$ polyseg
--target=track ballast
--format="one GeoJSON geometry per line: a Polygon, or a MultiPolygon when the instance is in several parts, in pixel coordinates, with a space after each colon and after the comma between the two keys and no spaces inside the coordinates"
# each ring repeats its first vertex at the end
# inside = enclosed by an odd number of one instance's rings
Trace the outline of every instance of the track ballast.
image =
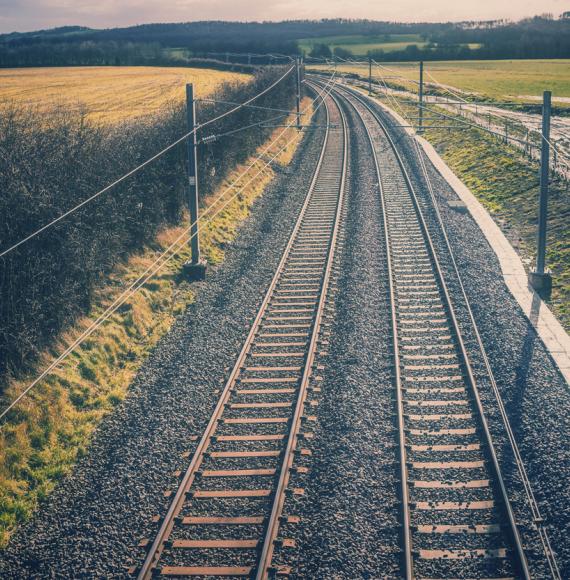
{"type": "Polygon", "coordinates": [[[289,488],[291,472],[304,473],[308,469],[301,464],[308,453],[302,446],[303,440],[311,437],[311,393],[318,389],[317,359],[323,314],[328,298],[329,283],[336,248],[343,202],[348,147],[346,121],[334,98],[327,94],[324,98],[327,116],[326,133],[321,154],[308,194],[277,270],[205,431],[173,497],[166,516],[160,521],[156,536],[144,544],[148,550],[144,563],[136,572],[141,580],[156,575],[186,577],[240,576],[261,578],[290,570],[272,566],[274,551],[293,542],[278,536],[281,522],[296,523],[299,517],[282,513],[287,494],[303,493],[301,489],[289,488]]]}
{"type": "Polygon", "coordinates": [[[403,553],[402,576],[406,578],[530,578],[523,548],[477,388],[468,353],[464,344],[450,295],[422,209],[395,144],[382,121],[365,99],[353,91],[340,88],[339,93],[363,121],[375,160],[384,219],[384,236],[387,252],[389,280],[389,307],[391,311],[395,393],[400,473],[403,553]]]}

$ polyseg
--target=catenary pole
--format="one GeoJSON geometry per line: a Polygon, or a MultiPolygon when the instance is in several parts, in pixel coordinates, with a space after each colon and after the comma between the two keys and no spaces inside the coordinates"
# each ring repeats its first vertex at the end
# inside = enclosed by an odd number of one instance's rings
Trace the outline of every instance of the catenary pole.
{"type": "Polygon", "coordinates": [[[301,74],[300,59],[301,58],[297,57],[295,63],[296,61],[296,100],[297,122],[297,129],[301,129],[301,116],[300,112],[301,94],[301,74]]]}
{"type": "MultiPolygon", "coordinates": [[[[192,264],[197,264],[200,260],[200,249],[198,231],[198,201],[199,189],[198,191],[197,136],[195,131],[187,141],[188,173],[188,195],[191,229],[191,238],[192,264]]],[[[194,97],[193,84],[186,84],[186,91],[187,121],[188,131],[193,130],[196,126],[196,106],[194,97]]]]}
{"type": "Polygon", "coordinates": [[[418,96],[419,108],[418,114],[419,120],[419,128],[418,132],[421,133],[423,132],[423,102],[424,98],[423,92],[424,62],[420,60],[419,67],[419,98],[418,96]]]}
{"type": "Polygon", "coordinates": [[[543,109],[542,128],[541,151],[540,184],[539,218],[538,223],[538,236],[537,259],[536,271],[540,274],[544,274],[545,266],[546,236],[547,228],[548,192],[550,145],[549,147],[550,138],[551,91],[545,91],[543,95],[543,109]]]}
{"type": "Polygon", "coordinates": [[[536,268],[535,272],[531,272],[529,277],[531,284],[537,292],[546,297],[550,296],[552,285],[552,279],[550,273],[545,271],[546,259],[547,225],[548,201],[549,171],[550,155],[550,127],[551,105],[551,91],[544,91],[543,96],[542,119],[541,149],[539,209],[538,222],[537,245],[537,255],[536,268]]]}

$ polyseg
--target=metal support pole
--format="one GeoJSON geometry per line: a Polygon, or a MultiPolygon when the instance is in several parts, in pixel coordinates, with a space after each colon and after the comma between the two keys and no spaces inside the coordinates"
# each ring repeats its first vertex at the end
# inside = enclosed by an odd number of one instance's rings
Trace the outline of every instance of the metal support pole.
{"type": "Polygon", "coordinates": [[[419,96],[418,105],[419,127],[418,132],[421,133],[423,132],[423,82],[424,62],[420,60],[419,67],[419,96]]]}
{"type": "Polygon", "coordinates": [[[297,129],[301,129],[301,116],[300,112],[301,94],[301,80],[300,59],[301,58],[297,57],[295,63],[296,61],[296,99],[297,121],[297,129]]]}
{"type": "Polygon", "coordinates": [[[226,63],[229,63],[229,54],[230,53],[226,52],[226,63]]]}
{"type": "MultiPolygon", "coordinates": [[[[190,279],[203,279],[205,276],[205,265],[200,258],[199,229],[198,224],[199,212],[198,195],[199,197],[198,180],[197,135],[195,131],[187,140],[188,180],[188,197],[190,218],[191,250],[191,261],[185,265],[185,269],[190,279]]],[[[187,127],[189,131],[195,129],[197,125],[196,118],[196,102],[194,98],[193,84],[186,84],[187,127]]]]}
{"type": "Polygon", "coordinates": [[[369,70],[368,89],[368,94],[371,95],[372,95],[372,58],[370,57],[368,58],[369,70]]]}
{"type": "Polygon", "coordinates": [[[544,91],[543,96],[542,121],[541,150],[540,185],[539,212],[538,221],[537,254],[536,271],[531,274],[531,283],[536,290],[547,295],[550,294],[552,281],[550,275],[545,272],[545,262],[547,227],[548,195],[549,176],[550,138],[551,91],[544,91]]]}
{"type": "Polygon", "coordinates": [[[252,56],[251,53],[248,53],[248,65],[251,65],[252,60],[252,56]]]}
{"type": "MultiPolygon", "coordinates": [[[[197,168],[197,137],[195,131],[187,141],[188,175],[188,187],[191,234],[192,262],[197,263],[200,258],[200,252],[198,232],[198,191],[197,168]]],[[[192,84],[186,84],[187,127],[189,131],[194,129],[196,125],[196,114],[195,103],[192,84]]]]}
{"type": "Polygon", "coordinates": [[[537,266],[536,271],[543,275],[545,264],[546,236],[547,222],[548,195],[549,165],[550,145],[549,147],[550,135],[551,91],[545,91],[543,97],[543,111],[542,128],[541,151],[540,188],[539,220],[537,266]]]}

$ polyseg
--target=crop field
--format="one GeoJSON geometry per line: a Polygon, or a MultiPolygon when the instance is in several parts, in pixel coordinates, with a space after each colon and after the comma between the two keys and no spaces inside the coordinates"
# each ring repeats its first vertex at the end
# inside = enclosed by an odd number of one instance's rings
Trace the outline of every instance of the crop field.
{"type": "Polygon", "coordinates": [[[11,103],[36,106],[43,110],[60,106],[66,109],[83,110],[91,121],[107,124],[156,112],[167,103],[183,100],[185,83],[194,83],[197,96],[206,97],[214,92],[220,84],[227,81],[242,82],[248,79],[247,75],[207,69],[146,67],[64,67],[58,68],[0,69],[0,104],[5,105],[11,103]]]}
{"type": "MultiPolygon", "coordinates": [[[[426,83],[433,82],[430,73],[439,83],[456,88],[465,93],[501,100],[514,100],[524,102],[537,102],[544,90],[551,90],[553,94],[553,104],[561,106],[570,106],[570,60],[566,59],[550,60],[508,60],[486,61],[452,61],[426,62],[424,66],[426,83]]],[[[400,75],[417,82],[419,73],[417,63],[385,63],[386,69],[375,69],[378,74],[381,70],[385,76],[400,75]]],[[[338,67],[341,71],[367,75],[367,68],[360,66],[347,66],[338,67]]],[[[409,88],[416,87],[411,83],[407,83],[409,88]]]]}
{"type": "Polygon", "coordinates": [[[383,50],[387,52],[404,49],[407,45],[414,45],[421,47],[428,45],[418,34],[394,34],[390,35],[365,36],[361,35],[337,36],[329,36],[303,39],[299,40],[299,45],[302,50],[309,52],[315,44],[327,44],[332,51],[336,46],[350,51],[356,56],[366,55],[369,51],[378,50],[383,50]]]}

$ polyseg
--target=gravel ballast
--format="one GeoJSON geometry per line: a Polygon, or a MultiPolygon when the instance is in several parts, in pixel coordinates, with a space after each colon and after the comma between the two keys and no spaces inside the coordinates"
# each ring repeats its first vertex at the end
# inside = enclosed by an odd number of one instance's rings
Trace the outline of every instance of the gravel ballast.
{"type": "MultiPolygon", "coordinates": [[[[193,449],[192,435],[199,435],[204,429],[229,371],[233,365],[274,273],[303,202],[320,152],[324,132],[317,130],[304,139],[292,164],[283,171],[257,201],[234,242],[226,250],[226,260],[218,267],[209,269],[207,281],[196,285],[198,299],[176,322],[169,334],[163,338],[139,372],[124,403],[100,425],[88,454],[51,495],[32,520],[21,527],[0,557],[0,578],[91,577],[127,577],[126,566],[143,562],[145,552],[136,548],[141,538],[150,537],[157,527],[151,520],[154,515],[165,512],[168,502],[162,494],[176,485],[175,471],[184,468],[189,460],[181,455],[193,449]]],[[[324,124],[324,111],[322,107],[315,121],[324,124]]]]}
{"type": "MultiPolygon", "coordinates": [[[[201,434],[271,279],[304,198],[319,153],[323,132],[309,133],[291,165],[260,198],[220,266],[209,271],[207,281],[199,284],[197,302],[182,315],[139,372],[125,402],[101,424],[88,454],[43,505],[31,522],[21,527],[0,559],[1,578],[92,577],[128,577],[124,566],[141,563],[144,553],[135,546],[157,530],[151,516],[164,512],[168,502],[162,494],[176,485],[175,472],[189,463],[181,454],[193,449],[192,435],[201,434]]],[[[304,495],[286,500],[287,513],[301,516],[300,524],[284,525],[282,536],[296,539],[296,547],[275,553],[279,563],[291,565],[294,578],[400,578],[398,475],[394,395],[392,383],[386,261],[377,181],[366,135],[352,109],[346,108],[351,128],[350,160],[345,217],[333,282],[334,308],[326,315],[330,330],[328,354],[318,361],[323,370],[313,438],[305,444],[313,454],[302,462],[311,472],[293,479],[292,485],[305,488],[304,495]]],[[[570,392],[538,337],[503,282],[498,261],[472,218],[449,209],[445,201],[457,196],[428,162],[457,262],[533,486],[561,566],[562,578],[570,577],[570,449],[570,392]]],[[[517,515],[527,522],[528,512],[488,385],[482,384],[483,396],[497,440],[517,515]]],[[[418,191],[427,200],[424,182],[408,138],[397,134],[418,191]]],[[[544,577],[540,554],[535,554],[536,540],[530,531],[524,538],[538,577],[544,577]]],[[[449,269],[442,241],[437,239],[445,267],[449,269]]],[[[466,317],[458,297],[458,316],[466,317]]],[[[480,373],[481,362],[475,357],[474,364],[480,373]]],[[[393,121],[379,109],[386,122],[393,121]]]]}

